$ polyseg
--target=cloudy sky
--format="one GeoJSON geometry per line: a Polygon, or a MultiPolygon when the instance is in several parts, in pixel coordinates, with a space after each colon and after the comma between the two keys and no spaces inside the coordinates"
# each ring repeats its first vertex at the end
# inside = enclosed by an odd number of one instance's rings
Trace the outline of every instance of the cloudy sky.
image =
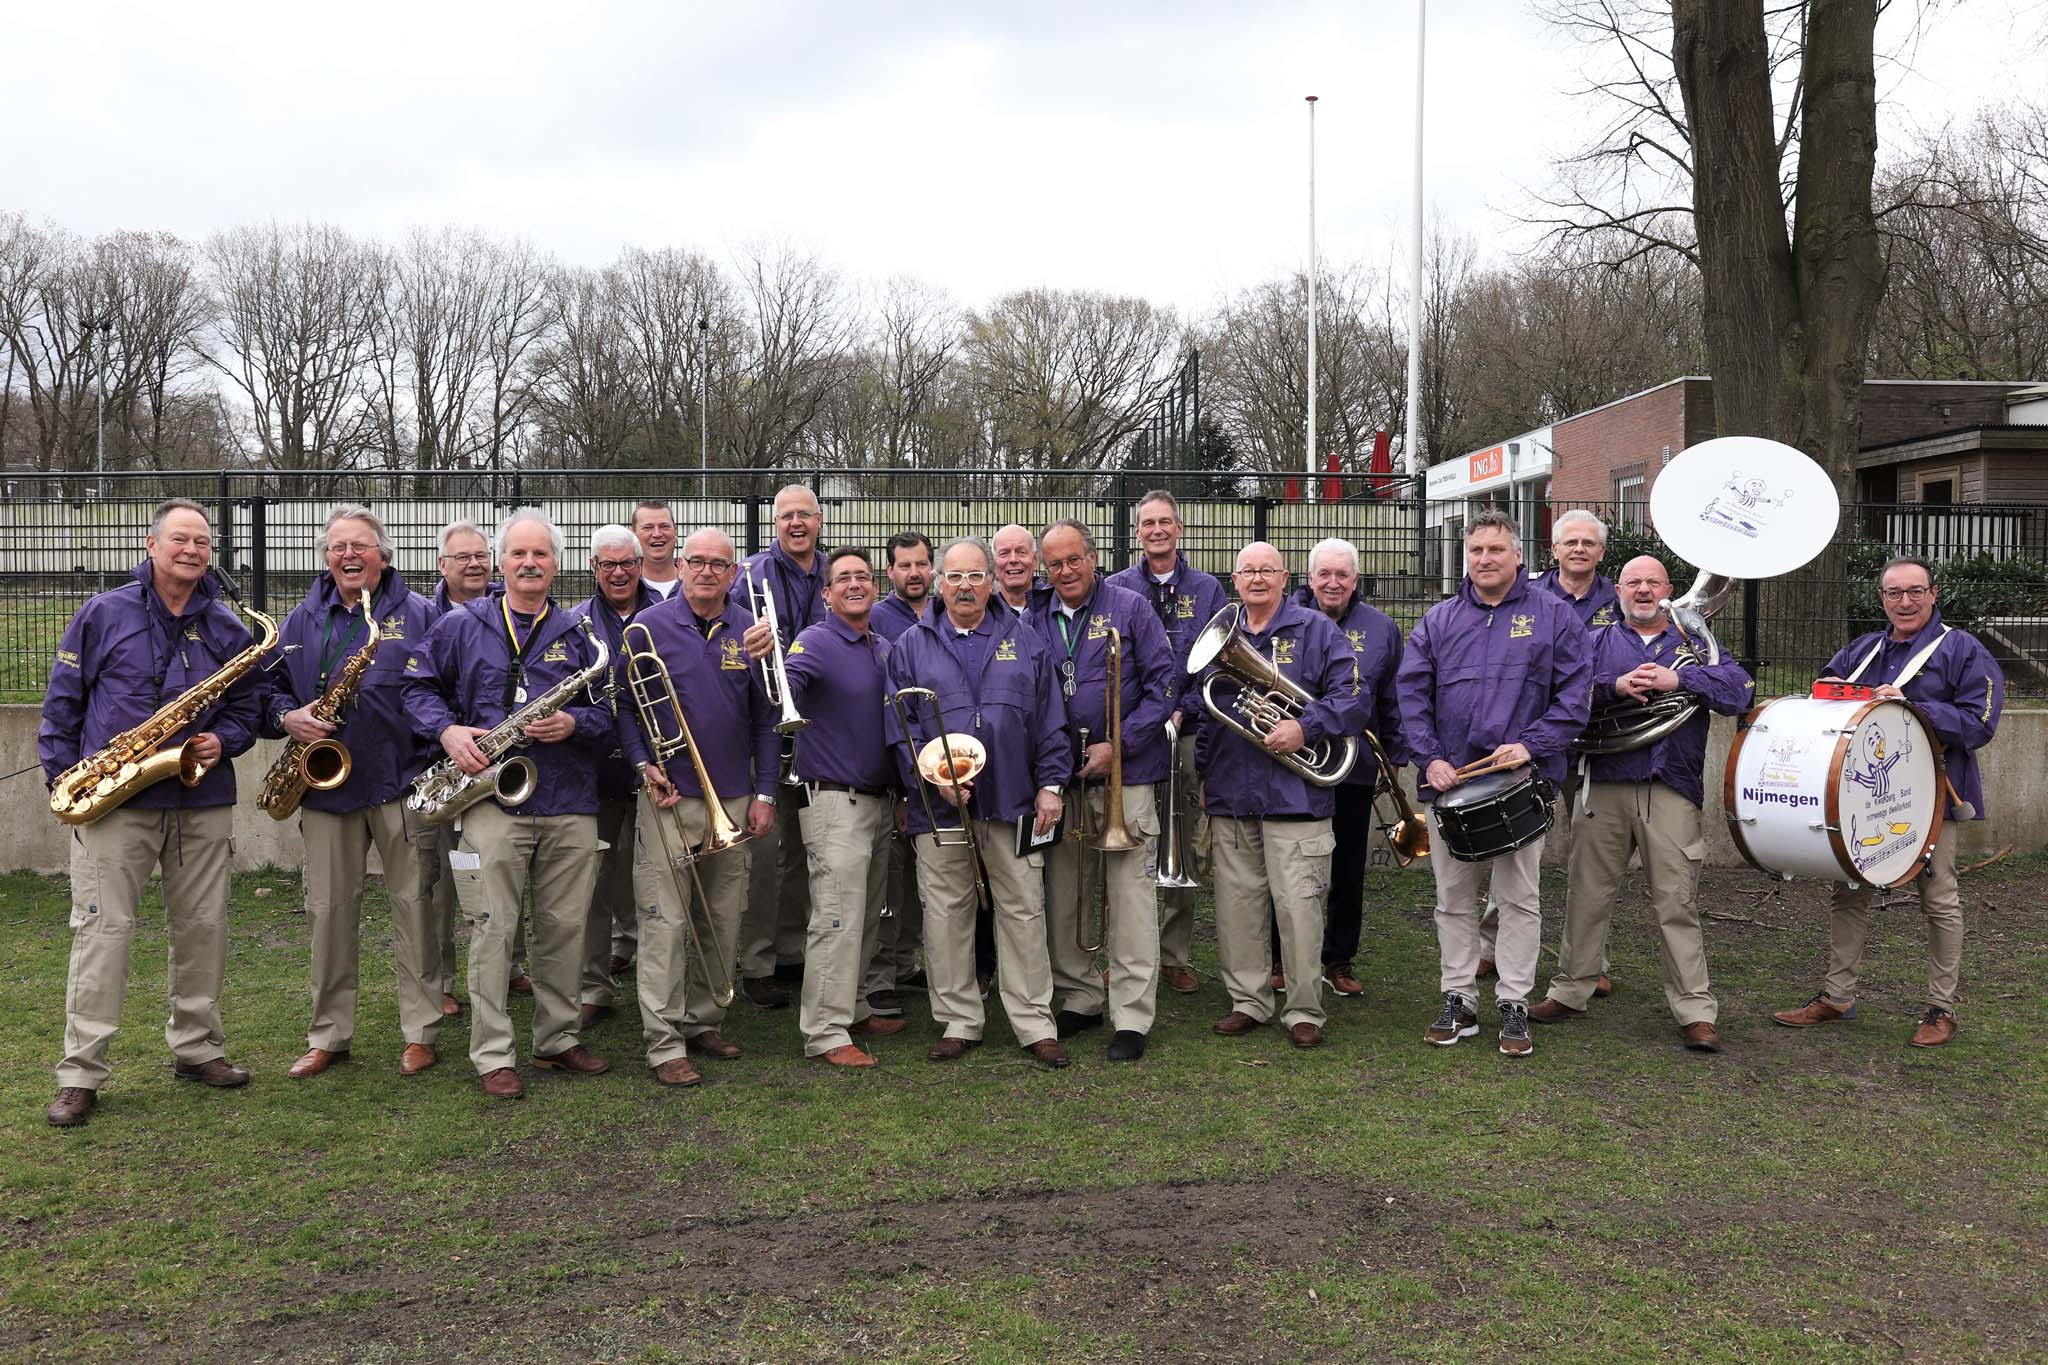
{"type": "MultiPolygon", "coordinates": [[[[1037,284],[1114,289],[1193,309],[1305,259],[1308,93],[1317,104],[1319,228],[1326,257],[1387,260],[1407,214],[1414,80],[1415,0],[1128,3],[572,3],[356,0],[348,5],[86,3],[9,7],[7,70],[13,109],[43,111],[33,131],[0,141],[0,204],[88,233],[120,227],[164,229],[191,237],[252,219],[316,219],[391,239],[411,225],[463,224],[527,237],[572,263],[602,264],[623,245],[701,247],[720,254],[753,237],[796,240],[859,278],[914,273],[977,305],[1007,289],[1037,284]]],[[[1563,95],[1582,56],[1530,14],[1529,0],[1438,0],[1429,17],[1428,198],[1433,210],[1500,250],[1518,239],[1507,217],[1582,133],[1586,112],[1563,95]]],[[[2039,0],[1973,0],[1949,6],[1883,84],[1891,122],[1930,125],[2018,87],[2042,94],[2039,0]]]]}

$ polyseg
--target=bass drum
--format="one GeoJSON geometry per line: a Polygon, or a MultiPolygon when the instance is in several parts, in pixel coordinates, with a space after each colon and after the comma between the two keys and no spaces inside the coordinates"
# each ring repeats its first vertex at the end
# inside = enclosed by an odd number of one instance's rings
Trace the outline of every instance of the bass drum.
{"type": "Polygon", "coordinates": [[[1756,708],[1735,739],[1725,771],[1724,810],[1737,849],[1756,868],[1783,878],[1806,877],[1884,889],[1905,884],[1918,875],[1943,823],[1945,782],[1940,743],[1916,708],[1896,700],[1826,700],[1810,697],[1783,697],[1756,708]]]}
{"type": "Polygon", "coordinates": [[[1442,845],[1453,858],[1474,863],[1513,852],[1541,838],[1552,827],[1554,788],[1526,768],[1494,773],[1472,778],[1436,796],[1434,803],[1442,845]]]}

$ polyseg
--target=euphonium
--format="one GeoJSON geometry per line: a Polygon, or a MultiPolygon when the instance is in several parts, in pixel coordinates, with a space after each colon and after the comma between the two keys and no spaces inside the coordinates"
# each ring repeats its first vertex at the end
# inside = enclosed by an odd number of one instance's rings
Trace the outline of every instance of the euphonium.
{"type": "Polygon", "coordinates": [[[278,630],[272,618],[244,606],[243,612],[259,625],[257,641],[228,660],[217,671],[160,708],[144,722],[114,737],[101,749],[62,773],[52,787],[51,810],[62,823],[80,825],[95,822],[146,788],[175,774],[187,788],[197,786],[209,768],[192,754],[192,740],[173,748],[163,748],[176,733],[193,725],[258,664],[277,641],[278,630]]]}
{"type": "MultiPolygon", "coordinates": [[[[288,740],[266,775],[258,805],[275,820],[284,821],[296,812],[308,790],[330,791],[342,785],[351,773],[352,761],[348,748],[332,737],[312,741],[288,740]]],[[[366,593],[364,601],[369,634],[365,643],[343,666],[324,693],[310,708],[315,719],[338,726],[342,712],[354,697],[373,659],[382,634],[366,593]]]]}
{"type": "Polygon", "coordinates": [[[1356,762],[1357,740],[1348,736],[1336,741],[1321,741],[1289,754],[1274,754],[1264,748],[1266,738],[1283,720],[1298,720],[1308,705],[1318,700],[1256,651],[1244,634],[1241,605],[1230,605],[1216,613],[1191,647],[1187,673],[1195,677],[1214,663],[1216,670],[1202,684],[1202,701],[1210,713],[1286,767],[1314,785],[1329,787],[1339,786],[1356,762]],[[1227,705],[1217,700],[1215,686],[1226,675],[1238,686],[1227,705]]]}
{"type": "Polygon", "coordinates": [[[518,807],[531,797],[539,774],[531,758],[503,756],[529,742],[523,728],[561,710],[580,691],[595,684],[609,668],[609,650],[586,620],[577,620],[596,651],[593,664],[570,676],[474,740],[491,764],[476,774],[465,773],[451,757],[438,762],[415,779],[405,807],[424,824],[443,825],[486,798],[494,798],[506,809],[518,807]]]}
{"type": "MultiPolygon", "coordinates": [[[[1631,751],[1655,744],[1690,721],[1703,704],[1699,695],[1675,690],[1640,701],[1620,696],[1593,709],[1587,728],[1571,745],[1573,755],[1605,755],[1631,751]]],[[[1724,576],[1702,571],[1682,598],[1660,602],[1685,641],[1671,658],[1670,667],[1719,663],[1720,647],[1706,621],[1730,598],[1736,581],[1724,576]]]]}

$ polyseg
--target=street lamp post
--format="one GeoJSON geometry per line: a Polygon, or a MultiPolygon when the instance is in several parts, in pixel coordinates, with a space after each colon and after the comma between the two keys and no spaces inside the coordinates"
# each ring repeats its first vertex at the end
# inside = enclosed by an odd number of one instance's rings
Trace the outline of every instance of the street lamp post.
{"type": "Polygon", "coordinates": [[[1319,97],[1310,95],[1304,98],[1308,107],[1309,139],[1307,371],[1306,380],[1307,399],[1305,453],[1305,501],[1314,502],[1317,496],[1317,291],[1318,275],[1315,202],[1315,107],[1319,97]]]}
{"type": "Polygon", "coordinates": [[[708,478],[709,419],[709,381],[708,316],[700,316],[697,323],[700,345],[700,469],[702,473],[702,495],[708,499],[710,493],[708,478]]]}

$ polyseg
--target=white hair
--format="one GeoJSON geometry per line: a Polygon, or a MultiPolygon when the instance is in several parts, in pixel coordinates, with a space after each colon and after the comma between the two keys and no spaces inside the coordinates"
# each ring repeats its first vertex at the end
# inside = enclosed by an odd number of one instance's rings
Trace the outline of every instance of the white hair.
{"type": "Polygon", "coordinates": [[[559,566],[565,554],[565,542],[561,531],[544,512],[536,508],[527,508],[516,511],[498,525],[496,536],[495,557],[501,561],[505,554],[510,532],[514,527],[524,524],[539,524],[547,530],[552,554],[559,566]]]}
{"type": "Polygon", "coordinates": [[[609,548],[628,549],[635,559],[643,558],[644,551],[637,538],[628,527],[618,524],[608,524],[595,529],[590,538],[590,555],[594,560],[603,551],[609,548]]]}
{"type": "Polygon", "coordinates": [[[1590,511],[1585,509],[1571,509],[1558,516],[1553,522],[1552,531],[1553,541],[1564,527],[1573,522],[1584,522],[1591,525],[1600,543],[1604,548],[1608,539],[1608,529],[1603,521],[1590,511]]]}
{"type": "Polygon", "coordinates": [[[1357,548],[1350,541],[1337,537],[1331,537],[1318,542],[1310,551],[1307,562],[1311,573],[1315,571],[1318,558],[1326,553],[1344,556],[1349,560],[1351,572],[1356,576],[1362,575],[1362,562],[1357,548]]]}

